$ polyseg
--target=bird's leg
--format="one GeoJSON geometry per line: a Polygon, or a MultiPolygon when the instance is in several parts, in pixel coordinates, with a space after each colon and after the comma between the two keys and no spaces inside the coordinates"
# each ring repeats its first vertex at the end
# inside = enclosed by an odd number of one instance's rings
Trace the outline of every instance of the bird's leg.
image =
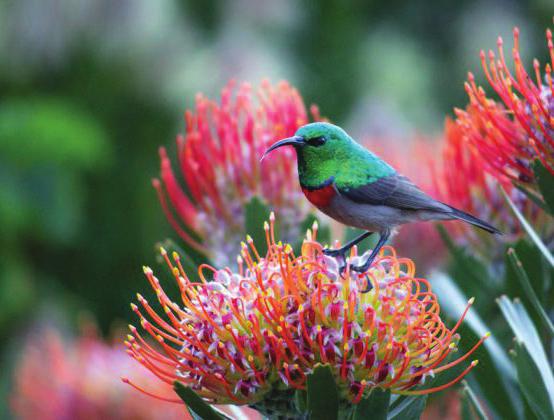
{"type": "Polygon", "coordinates": [[[343,246],[337,249],[323,249],[323,253],[328,256],[335,257],[341,257],[345,261],[346,254],[352,247],[360,242],[369,236],[373,233],[368,231],[353,239],[343,246]]]}
{"type": "MultiPolygon", "coordinates": [[[[391,234],[390,229],[386,229],[380,233],[380,238],[378,242],[368,258],[365,263],[359,266],[351,266],[350,269],[357,272],[362,273],[366,272],[369,268],[383,246],[389,238],[391,234]]],[[[366,293],[370,291],[373,287],[369,281],[366,290],[363,290],[362,293],[366,293]]]]}

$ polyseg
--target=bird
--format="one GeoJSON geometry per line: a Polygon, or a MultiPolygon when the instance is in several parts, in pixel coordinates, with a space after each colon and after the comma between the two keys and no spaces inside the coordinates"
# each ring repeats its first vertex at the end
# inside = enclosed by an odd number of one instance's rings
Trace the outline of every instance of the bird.
{"type": "MultiPolygon", "coordinates": [[[[262,155],[262,161],[272,152],[280,147],[291,146],[296,150],[299,184],[306,198],[323,213],[345,225],[366,231],[338,249],[324,248],[323,253],[346,261],[346,253],[355,245],[374,233],[379,234],[379,240],[366,261],[359,265],[351,265],[350,270],[364,274],[369,268],[383,246],[400,225],[421,221],[443,221],[456,219],[471,224],[492,234],[502,234],[499,230],[490,224],[472,215],[432,198],[406,177],[397,172],[392,166],[358,143],[342,128],[327,122],[315,122],[301,126],[293,136],[275,142],[262,155]]],[[[371,290],[371,285],[369,281],[365,292],[371,290]]]]}

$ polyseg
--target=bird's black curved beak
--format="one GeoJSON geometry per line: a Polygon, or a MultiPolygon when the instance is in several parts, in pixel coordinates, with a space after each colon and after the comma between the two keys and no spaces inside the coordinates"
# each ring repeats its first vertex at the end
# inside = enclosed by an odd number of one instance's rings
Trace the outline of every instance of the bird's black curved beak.
{"type": "Polygon", "coordinates": [[[304,138],[301,136],[295,136],[287,138],[286,138],[276,142],[265,151],[260,161],[264,161],[263,160],[268,154],[274,150],[283,146],[291,145],[296,146],[303,145],[304,143],[304,138]]]}

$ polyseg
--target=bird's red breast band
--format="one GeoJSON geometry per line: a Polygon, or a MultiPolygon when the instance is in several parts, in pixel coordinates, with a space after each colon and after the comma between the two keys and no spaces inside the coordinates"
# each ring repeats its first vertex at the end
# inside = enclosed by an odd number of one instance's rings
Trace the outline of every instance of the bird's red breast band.
{"type": "Polygon", "coordinates": [[[317,189],[310,189],[302,187],[302,191],[310,202],[314,205],[318,207],[324,207],[328,206],[333,198],[336,194],[336,191],[332,182],[331,184],[321,188],[317,189]]]}

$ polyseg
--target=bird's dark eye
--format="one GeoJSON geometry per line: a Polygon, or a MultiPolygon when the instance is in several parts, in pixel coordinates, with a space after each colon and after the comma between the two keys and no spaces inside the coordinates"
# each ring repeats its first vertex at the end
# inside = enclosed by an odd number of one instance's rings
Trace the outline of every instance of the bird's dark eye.
{"type": "Polygon", "coordinates": [[[326,138],[323,136],[318,136],[320,137],[315,137],[307,139],[307,141],[308,145],[317,147],[322,145],[326,142],[326,138]]]}

